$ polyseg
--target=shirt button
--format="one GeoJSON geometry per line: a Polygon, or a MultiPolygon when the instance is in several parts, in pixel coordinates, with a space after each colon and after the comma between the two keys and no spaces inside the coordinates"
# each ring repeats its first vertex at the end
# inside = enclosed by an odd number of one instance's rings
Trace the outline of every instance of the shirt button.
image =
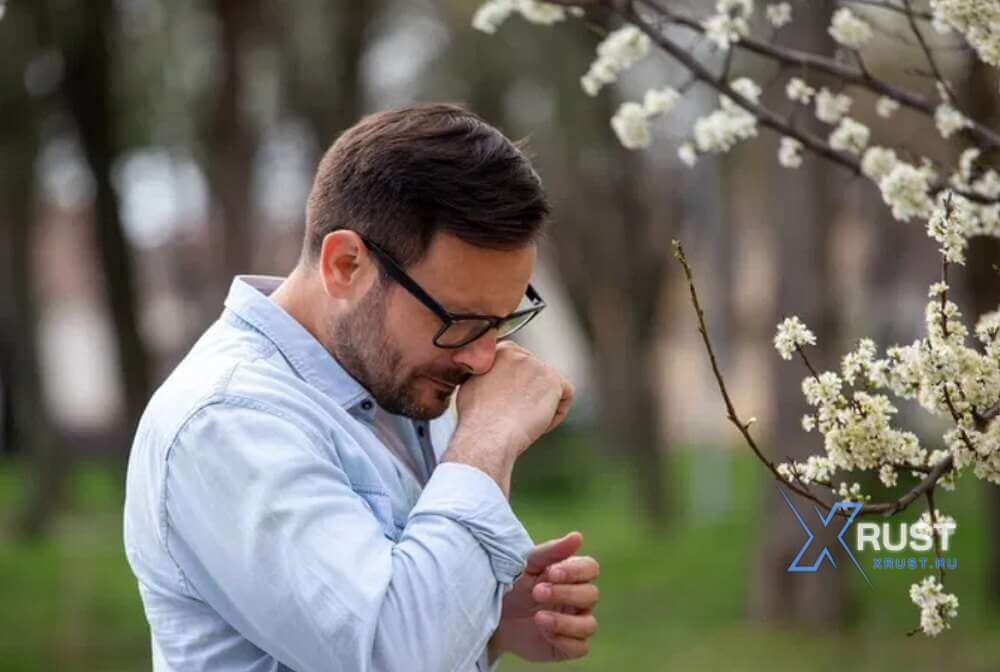
{"type": "Polygon", "coordinates": [[[373,405],[372,401],[367,399],[361,403],[362,410],[363,409],[367,411],[372,409],[373,405]]]}
{"type": "Polygon", "coordinates": [[[425,429],[424,429],[423,425],[418,425],[417,430],[417,432],[418,436],[423,437],[425,433],[425,429]]]}

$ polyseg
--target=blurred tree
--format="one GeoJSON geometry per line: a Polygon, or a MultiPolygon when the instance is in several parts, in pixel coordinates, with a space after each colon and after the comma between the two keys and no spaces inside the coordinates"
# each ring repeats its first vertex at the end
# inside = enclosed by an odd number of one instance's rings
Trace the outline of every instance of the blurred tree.
{"type": "Polygon", "coordinates": [[[34,238],[37,228],[35,162],[39,146],[39,104],[28,95],[24,77],[32,61],[43,53],[44,47],[38,12],[21,4],[9,6],[0,24],[0,43],[4,44],[4,56],[0,61],[0,117],[5,121],[0,127],[0,266],[0,285],[6,290],[0,293],[0,384],[3,388],[4,414],[0,447],[23,454],[31,466],[26,473],[31,480],[28,499],[14,524],[19,535],[32,538],[42,532],[60,498],[66,463],[42,387],[38,348],[36,274],[32,264],[34,238]]]}
{"type": "MultiPolygon", "coordinates": [[[[209,218],[220,222],[212,230],[214,267],[217,273],[215,293],[220,302],[233,276],[251,271],[255,241],[255,219],[251,200],[254,161],[259,143],[259,135],[248,113],[248,79],[253,76],[248,65],[255,30],[260,26],[260,4],[255,0],[215,0],[212,4],[217,21],[218,79],[206,117],[203,121],[201,142],[204,150],[206,171],[213,199],[218,209],[218,216],[209,218]]],[[[217,309],[218,300],[211,304],[217,309]]]]}
{"type": "MultiPolygon", "coordinates": [[[[336,138],[339,133],[357,121],[365,110],[365,85],[362,74],[362,58],[371,36],[372,28],[382,9],[382,0],[342,3],[320,3],[311,0],[298,12],[281,11],[281,4],[273,3],[267,8],[272,15],[268,23],[274,30],[274,41],[280,45],[283,99],[290,113],[305,120],[317,141],[319,152],[323,152],[336,138]]],[[[318,163],[318,155],[310,163],[318,163]]]]}
{"type": "MultiPolygon", "coordinates": [[[[669,477],[662,450],[665,419],[659,397],[662,373],[657,356],[664,275],[670,258],[668,248],[675,222],[681,216],[677,190],[654,191],[646,189],[651,170],[644,168],[643,158],[617,145],[606,127],[613,108],[607,96],[582,116],[568,92],[559,96],[558,117],[573,129],[565,144],[566,158],[573,169],[557,215],[560,221],[553,228],[557,265],[590,342],[601,402],[601,433],[607,445],[628,455],[633,470],[638,504],[654,528],[666,528],[673,511],[665,484],[669,477]],[[589,157],[602,156],[602,160],[587,166],[589,157]],[[665,217],[655,217],[657,211],[671,214],[665,217]]],[[[560,81],[575,86],[575,79],[563,76],[560,81]]]]}
{"type": "MultiPolygon", "coordinates": [[[[530,148],[545,179],[554,212],[549,238],[555,263],[589,345],[600,408],[599,433],[606,453],[626,456],[633,471],[637,507],[651,528],[663,531],[672,517],[669,468],[664,455],[662,439],[665,421],[659,394],[663,374],[657,358],[666,270],[671,262],[669,247],[675,223],[682,215],[681,190],[663,188],[670,176],[617,142],[607,123],[617,102],[607,94],[590,100],[579,87],[579,75],[593,57],[595,34],[581,29],[553,30],[540,41],[534,28],[522,24],[490,39],[475,30],[454,34],[450,52],[464,54],[462,59],[448,59],[455,78],[470,83],[469,104],[473,110],[507,130],[518,127],[527,113],[521,107],[551,108],[545,123],[535,119],[530,148]],[[515,42],[502,47],[497,41],[509,39],[515,42]],[[534,90],[539,99],[525,97],[534,90]]],[[[469,21],[469,4],[460,2],[455,9],[469,21]]]]}
{"type": "Polygon", "coordinates": [[[123,392],[125,436],[131,437],[151,391],[150,357],[139,328],[139,300],[135,279],[133,253],[122,226],[119,198],[113,183],[113,169],[120,150],[118,132],[122,113],[116,102],[113,71],[117,54],[115,38],[116,19],[112,0],[96,0],[92,2],[50,3],[46,5],[55,37],[66,65],[61,87],[67,109],[74,122],[86,161],[95,182],[94,220],[96,245],[105,296],[112,322],[123,392]]]}
{"type": "MultiPolygon", "coordinates": [[[[968,268],[968,283],[971,295],[970,315],[978,317],[1000,305],[1000,270],[996,265],[996,260],[1000,258],[1000,239],[988,236],[978,236],[970,240],[967,264],[968,268]]],[[[963,93],[967,99],[967,107],[974,117],[988,123],[995,128],[1000,128],[1000,105],[995,94],[998,80],[994,70],[977,59],[972,59],[972,68],[963,93]]],[[[1000,606],[1000,488],[989,486],[984,494],[989,513],[986,517],[989,522],[988,575],[988,592],[995,606],[1000,606]]]]}
{"type": "MultiPolygon", "coordinates": [[[[771,195],[765,206],[773,230],[776,263],[780,266],[771,323],[778,323],[785,314],[797,314],[812,327],[819,342],[833,348],[839,332],[831,240],[839,194],[846,186],[847,177],[828,162],[811,160],[792,172],[779,166],[771,158],[753,158],[754,165],[764,164],[762,192],[771,195]]],[[[756,562],[756,580],[751,594],[750,613],[762,620],[826,626],[839,622],[844,616],[845,573],[828,571],[790,576],[786,569],[803,545],[802,528],[770,482],[765,489],[763,520],[764,535],[756,562]]],[[[771,396],[774,401],[773,428],[770,439],[774,461],[803,460],[814,450],[803,438],[800,419],[805,408],[801,395],[802,370],[772,356],[771,396]]],[[[782,45],[831,56],[835,46],[827,31],[835,3],[826,1],[811,5],[809,11],[802,11],[782,36],[782,45]]],[[[816,530],[817,540],[814,549],[835,540],[835,529],[816,530]]],[[[801,124],[822,135],[822,126],[816,118],[802,119],[801,124]]]]}

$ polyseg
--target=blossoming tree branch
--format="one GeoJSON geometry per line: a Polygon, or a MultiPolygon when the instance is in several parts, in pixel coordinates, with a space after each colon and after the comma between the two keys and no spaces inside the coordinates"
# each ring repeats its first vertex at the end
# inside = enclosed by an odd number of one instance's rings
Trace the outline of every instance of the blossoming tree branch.
{"type": "MultiPolygon", "coordinates": [[[[773,342],[782,359],[798,358],[808,372],[801,387],[812,412],[802,417],[803,430],[823,435],[824,451],[801,462],[775,463],[763,454],[750,430],[754,418],[743,420],[734,406],[714,353],[690,267],[681,246],[675,242],[675,254],[685,272],[699,327],[729,418],[758,459],[787,488],[829,510],[838,499],[862,503],[861,515],[896,515],[920,500],[928,506],[920,521],[932,532],[937,552],[941,527],[955,523],[933,505],[936,488],[954,489],[956,476],[965,470],[995,485],[1000,482],[1000,308],[979,316],[972,330],[949,295],[949,268],[963,265],[971,236],[1000,236],[1000,176],[986,159],[1000,154],[1000,133],[964,111],[937,61],[936,36],[948,35],[986,65],[1000,68],[1000,0],[932,0],[920,6],[913,0],[837,0],[828,32],[840,49],[835,57],[777,46],[766,36],[754,36],[754,27],[777,32],[794,20],[790,2],[769,3],[757,18],[753,0],[718,0],[706,16],[693,16],[674,11],[662,0],[488,0],[475,13],[473,26],[490,34],[515,13],[534,24],[551,25],[598,10],[616,15],[621,26],[605,35],[579,83],[593,97],[656,47],[675,59],[690,75],[685,85],[650,89],[640,101],[623,102],[609,123],[625,148],[642,149],[652,145],[652,124],[672,111],[686,88],[697,81],[719,94],[719,107],[694,122],[689,138],[676,149],[680,161],[693,166],[702,156],[722,154],[766,128],[780,137],[777,161],[787,169],[799,168],[808,155],[829,161],[871,181],[896,220],[926,222],[926,233],[940,245],[942,276],[930,285],[923,337],[908,345],[888,347],[880,357],[876,343],[867,337],[842,358],[840,371],[816,371],[805,350],[817,343],[814,334],[795,316],[780,322],[773,342]],[[905,111],[932,119],[943,143],[961,150],[956,166],[936,162],[908,148],[878,145],[866,125],[851,117],[854,90],[868,93],[878,117],[890,118],[905,111]],[[868,68],[862,53],[880,29],[874,18],[879,12],[901,20],[924,57],[926,70],[935,85],[931,94],[890,83],[868,68]],[[747,52],[776,62],[785,81],[783,106],[764,104],[761,86],[750,77],[728,78],[734,53],[747,52]],[[915,401],[927,412],[946,421],[940,448],[928,450],[914,433],[893,425],[897,409],[891,397],[915,401]],[[858,482],[834,481],[838,474],[873,472],[887,489],[896,486],[900,471],[911,475],[918,483],[898,499],[877,502],[858,482]],[[723,54],[721,70],[676,40],[677,29],[687,30],[723,54]],[[796,116],[811,111],[829,130],[825,137],[796,124],[796,116]],[[840,83],[837,90],[809,83],[810,76],[840,83]]],[[[958,597],[945,592],[943,567],[910,588],[910,597],[920,610],[920,631],[932,637],[942,632],[957,615],[958,597]]]]}

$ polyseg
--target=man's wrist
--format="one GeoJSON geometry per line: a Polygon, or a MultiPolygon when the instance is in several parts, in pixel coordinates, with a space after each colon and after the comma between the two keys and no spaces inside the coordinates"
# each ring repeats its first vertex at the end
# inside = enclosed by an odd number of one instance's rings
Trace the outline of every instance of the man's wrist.
{"type": "Polygon", "coordinates": [[[441,458],[441,462],[457,462],[466,464],[477,468],[492,478],[501,489],[505,497],[509,497],[510,479],[514,461],[517,452],[494,432],[487,429],[482,430],[460,425],[453,435],[448,447],[441,458]]]}

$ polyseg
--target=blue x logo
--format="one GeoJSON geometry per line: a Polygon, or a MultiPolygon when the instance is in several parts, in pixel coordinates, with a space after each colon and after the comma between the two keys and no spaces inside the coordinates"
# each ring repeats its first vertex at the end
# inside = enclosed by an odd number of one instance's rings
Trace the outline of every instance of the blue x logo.
{"type": "MultiPolygon", "coordinates": [[[[798,563],[811,544],[815,536],[785,493],[783,489],[779,488],[779,492],[805,532],[808,536],[806,541],[787,569],[788,572],[817,572],[825,557],[836,568],[836,564],[828,547],[824,546],[816,561],[810,566],[803,566],[798,563]]],[[[814,507],[823,527],[827,528],[837,512],[842,509],[851,513],[837,536],[838,541],[847,553],[847,555],[869,585],[872,585],[843,537],[853,521],[860,511],[863,504],[857,502],[849,502],[837,501],[825,517],[818,507],[814,507]]]]}

